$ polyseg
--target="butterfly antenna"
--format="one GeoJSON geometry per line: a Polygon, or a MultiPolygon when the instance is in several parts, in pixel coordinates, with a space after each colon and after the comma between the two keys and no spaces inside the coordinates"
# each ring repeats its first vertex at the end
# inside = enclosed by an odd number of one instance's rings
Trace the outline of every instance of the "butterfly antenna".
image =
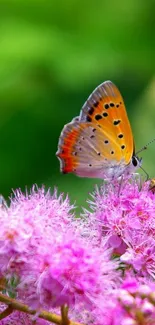
{"type": "Polygon", "coordinates": [[[138,167],[144,172],[146,176],[146,180],[144,181],[148,181],[149,179],[149,175],[146,171],[145,169],[140,166],[138,167]]]}
{"type": "Polygon", "coordinates": [[[149,145],[155,141],[155,138],[150,141],[143,147],[137,152],[136,151],[136,155],[145,150],[146,150],[149,145]]]}

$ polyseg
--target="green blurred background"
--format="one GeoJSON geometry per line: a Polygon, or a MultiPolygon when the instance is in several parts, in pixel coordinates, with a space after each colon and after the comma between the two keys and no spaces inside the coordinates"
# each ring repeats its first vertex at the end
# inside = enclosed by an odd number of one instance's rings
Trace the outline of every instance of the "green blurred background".
{"type": "MultiPolygon", "coordinates": [[[[77,200],[77,204],[84,204],[89,192],[93,189],[94,184],[100,181],[81,178],[71,175],[62,175],[59,171],[59,162],[55,156],[59,135],[63,126],[78,114],[84,102],[95,87],[100,83],[108,79],[116,83],[124,97],[135,138],[136,148],[139,149],[155,136],[155,39],[154,35],[155,27],[155,0],[132,0],[128,1],[118,0],[98,0],[94,1],[82,0],[67,0],[63,1],[55,0],[0,0],[0,155],[1,192],[6,198],[10,193],[12,188],[30,188],[35,182],[39,185],[44,184],[52,189],[55,184],[62,191],[70,194],[72,201],[77,200]]],[[[143,154],[143,166],[152,178],[155,174],[155,142],[143,154]]]]}

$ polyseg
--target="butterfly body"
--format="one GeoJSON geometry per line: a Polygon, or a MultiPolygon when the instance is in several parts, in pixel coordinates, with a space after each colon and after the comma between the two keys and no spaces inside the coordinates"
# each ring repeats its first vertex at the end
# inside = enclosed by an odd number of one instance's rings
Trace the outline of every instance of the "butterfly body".
{"type": "Polygon", "coordinates": [[[135,169],[139,167],[141,162],[134,154],[134,142],[131,127],[127,115],[122,96],[116,86],[110,81],[106,81],[97,87],[89,97],[83,106],[79,117],[74,118],[72,122],[64,126],[64,128],[60,136],[57,155],[60,160],[61,168],[62,172],[67,173],[71,172],[83,177],[90,177],[101,178],[109,180],[117,178],[123,174],[131,174],[135,169]]]}

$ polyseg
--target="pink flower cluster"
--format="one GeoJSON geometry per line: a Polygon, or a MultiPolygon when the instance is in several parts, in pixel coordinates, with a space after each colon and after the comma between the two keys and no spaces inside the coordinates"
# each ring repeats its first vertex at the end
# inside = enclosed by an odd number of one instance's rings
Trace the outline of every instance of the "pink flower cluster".
{"type": "MultiPolygon", "coordinates": [[[[96,246],[83,236],[77,226],[77,222],[72,212],[74,207],[70,205],[68,197],[63,200],[63,195],[58,195],[56,190],[51,196],[50,191],[46,192],[44,188],[39,189],[35,186],[30,193],[23,194],[18,189],[14,194],[8,208],[5,204],[1,204],[0,211],[0,281],[5,280],[5,289],[3,292],[18,299],[29,306],[38,310],[45,309],[53,312],[53,308],[59,310],[62,305],[67,304],[71,310],[75,310],[75,306],[84,306],[78,311],[82,314],[84,309],[91,312],[92,308],[98,304],[100,296],[115,287],[115,280],[120,275],[116,273],[117,263],[110,260],[110,251],[96,246]]],[[[24,316],[26,325],[31,321],[30,317],[21,315],[21,313],[15,312],[4,319],[2,324],[17,324],[16,319],[19,316],[18,325],[23,323],[24,316]]],[[[42,324],[48,324],[45,320],[42,324]]]]}
{"type": "Polygon", "coordinates": [[[95,240],[100,242],[100,246],[111,248],[112,254],[118,256],[120,260],[128,269],[130,268],[141,276],[150,276],[154,278],[155,274],[155,195],[149,189],[149,182],[142,183],[140,178],[136,179],[132,178],[130,182],[126,181],[122,183],[116,182],[113,184],[106,184],[102,186],[93,193],[93,201],[89,201],[90,207],[95,212],[86,214],[89,219],[88,229],[89,227],[93,230],[88,233],[93,233],[94,228],[95,240]]]}
{"type": "MultiPolygon", "coordinates": [[[[133,176],[130,180],[116,181],[110,184],[104,184],[95,190],[89,203],[90,211],[84,211],[84,215],[80,218],[75,218],[74,212],[74,206],[70,205],[68,197],[64,198],[62,194],[58,195],[56,189],[53,194],[43,188],[33,187],[31,193],[22,194],[18,189],[14,194],[8,207],[2,202],[0,210],[0,284],[5,283],[4,293],[19,300],[37,310],[44,309],[48,311],[59,313],[61,305],[67,305],[69,309],[69,316],[72,320],[86,324],[101,325],[155,325],[155,195],[149,188],[149,182],[142,182],[139,176],[136,180],[133,176]]],[[[0,325],[33,324],[33,319],[28,315],[15,311],[0,322],[0,325]]],[[[39,319],[37,315],[37,324],[46,325],[50,323],[39,319]]],[[[0,311],[4,310],[4,305],[0,305],[0,311]]]]}
{"type": "Polygon", "coordinates": [[[100,305],[100,310],[98,307],[94,312],[94,316],[95,324],[118,325],[151,325],[155,324],[155,284],[151,283],[145,284],[143,279],[137,279],[133,277],[127,277],[122,284],[119,289],[114,291],[111,298],[108,302],[103,301],[100,305]]]}
{"type": "Polygon", "coordinates": [[[111,257],[119,263],[119,268],[122,278],[122,285],[117,281],[117,290],[114,289],[110,298],[105,301],[103,296],[102,301],[95,311],[93,323],[99,325],[103,324],[110,325],[148,325],[155,324],[155,282],[154,284],[155,276],[155,194],[150,189],[149,182],[142,182],[140,176],[136,179],[131,177],[130,181],[126,180],[120,182],[116,181],[110,184],[103,184],[99,189],[97,188],[91,196],[92,198],[88,202],[92,212],[85,210],[83,222],[85,223],[85,231],[81,226],[81,233],[85,233],[89,240],[100,246],[111,250],[111,257]],[[145,296],[143,290],[147,290],[148,295],[145,296]]]}

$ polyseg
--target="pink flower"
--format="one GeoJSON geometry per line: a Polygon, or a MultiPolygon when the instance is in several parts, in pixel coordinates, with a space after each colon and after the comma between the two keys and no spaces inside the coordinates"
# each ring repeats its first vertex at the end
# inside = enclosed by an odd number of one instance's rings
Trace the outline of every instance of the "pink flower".
{"type": "Polygon", "coordinates": [[[7,280],[6,289],[7,293],[13,292],[14,296],[36,309],[43,308],[51,309],[67,303],[70,307],[76,304],[84,303],[84,309],[91,308],[92,304],[97,303],[99,295],[111,288],[116,286],[115,280],[119,278],[119,272],[116,272],[117,262],[110,261],[110,251],[94,246],[87,238],[83,237],[78,229],[77,224],[71,211],[74,207],[70,206],[68,198],[64,199],[62,195],[58,196],[56,190],[52,196],[49,191],[46,193],[44,188],[39,189],[34,187],[31,193],[22,194],[21,191],[16,191],[11,201],[10,207],[6,208],[2,207],[0,211],[1,231],[0,259],[1,261],[0,267],[1,276],[7,280]]]}
{"type": "Polygon", "coordinates": [[[67,304],[70,306],[80,302],[85,303],[85,308],[90,309],[92,302],[98,300],[98,296],[109,288],[114,287],[115,286],[114,279],[119,278],[119,272],[117,275],[114,271],[118,264],[110,261],[108,252],[103,252],[99,249],[95,248],[93,250],[89,243],[86,247],[86,244],[81,237],[80,241],[72,235],[72,238],[66,238],[64,237],[61,243],[55,243],[55,248],[54,246],[50,249],[51,255],[41,258],[48,266],[45,270],[38,281],[38,288],[42,303],[49,307],[49,303],[53,307],[67,304]]]}
{"type": "MultiPolygon", "coordinates": [[[[154,282],[155,270],[155,195],[149,191],[148,183],[141,183],[134,178],[129,181],[125,180],[103,185],[92,194],[93,201],[89,201],[91,212],[85,210],[82,219],[74,218],[74,206],[70,205],[68,197],[63,199],[63,195],[58,195],[56,189],[52,195],[42,187],[41,190],[34,186],[30,194],[22,194],[20,190],[15,192],[9,207],[0,205],[0,220],[1,224],[0,235],[0,280],[4,278],[6,294],[16,297],[38,311],[42,308],[60,313],[60,305],[68,305],[70,318],[79,322],[97,325],[140,325],[140,319],[147,325],[153,324],[155,317],[155,287],[154,282]]],[[[27,323],[32,322],[28,317],[27,323]]],[[[9,317],[16,315],[12,313],[9,317]]]]}
{"type": "Polygon", "coordinates": [[[149,185],[147,182],[140,185],[139,178],[137,181],[133,178],[128,183],[126,179],[122,182],[116,181],[112,184],[103,184],[100,189],[96,189],[92,196],[94,201],[89,201],[90,207],[95,212],[91,213],[85,212],[85,218],[88,216],[86,223],[90,234],[93,233],[96,240],[101,245],[112,248],[113,254],[117,254],[120,256],[126,253],[128,248],[130,250],[141,245],[149,240],[149,246],[150,244],[152,253],[154,249],[155,221],[155,201],[154,194],[149,189],[149,185]]]}
{"type": "Polygon", "coordinates": [[[120,257],[120,261],[132,266],[135,271],[144,276],[151,275],[154,279],[155,277],[155,242],[153,239],[146,237],[144,241],[144,236],[140,236],[138,239],[138,233],[137,235],[137,241],[138,241],[139,238],[139,243],[138,242],[135,244],[133,239],[132,241],[132,245],[133,247],[128,248],[124,254],[120,257]]]}
{"type": "MultiPolygon", "coordinates": [[[[152,297],[155,292],[155,287],[154,283],[148,283],[147,285],[142,283],[134,278],[129,278],[124,281],[122,285],[119,289],[115,290],[111,293],[111,300],[110,297],[106,300],[100,301],[100,305],[95,309],[93,310],[91,315],[92,317],[91,321],[96,325],[104,325],[102,324],[111,325],[142,325],[140,324],[150,325],[154,324],[155,316],[155,305],[152,300],[152,297]]],[[[85,320],[86,324],[87,322],[86,318],[85,320]]]]}

